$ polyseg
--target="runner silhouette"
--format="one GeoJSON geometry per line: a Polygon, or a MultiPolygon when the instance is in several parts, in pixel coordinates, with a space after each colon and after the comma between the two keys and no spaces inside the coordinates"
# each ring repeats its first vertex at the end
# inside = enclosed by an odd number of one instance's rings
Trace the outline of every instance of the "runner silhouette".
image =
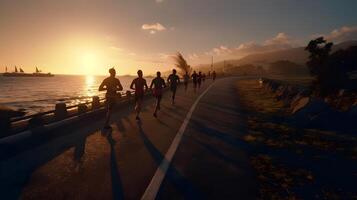
{"type": "Polygon", "coordinates": [[[194,92],[196,92],[197,88],[197,83],[198,75],[195,70],[192,75],[191,75],[193,83],[194,92]]]}
{"type": "Polygon", "coordinates": [[[184,81],[185,91],[186,93],[188,86],[188,84],[190,77],[188,73],[187,71],[183,77],[184,81]]]}
{"type": "Polygon", "coordinates": [[[177,73],[175,69],[173,69],[172,72],[172,74],[170,74],[167,80],[170,86],[170,89],[172,93],[172,105],[176,104],[175,103],[175,98],[177,87],[180,82],[180,80],[178,76],[175,74],[177,73]]]}
{"type": "Polygon", "coordinates": [[[200,89],[202,81],[202,72],[199,72],[198,75],[197,80],[199,90],[200,89]]]}
{"type": "Polygon", "coordinates": [[[144,96],[145,90],[147,90],[148,88],[146,81],[143,77],[143,73],[142,70],[138,70],[137,75],[138,73],[138,78],[135,78],[132,82],[130,86],[131,89],[135,90],[135,104],[136,116],[136,120],[140,120],[140,119],[139,115],[141,111],[142,103],[144,96]],[[145,86],[145,89],[144,88],[145,86]]]}
{"type": "Polygon", "coordinates": [[[155,109],[153,115],[156,119],[157,117],[157,113],[159,109],[160,111],[160,105],[162,97],[162,89],[166,87],[166,86],[165,82],[163,78],[161,78],[161,74],[158,70],[157,75],[157,77],[153,79],[150,85],[150,89],[153,91],[153,95],[155,96],[157,100],[155,109]]]}
{"type": "Polygon", "coordinates": [[[109,124],[111,114],[113,109],[115,105],[117,96],[118,96],[117,91],[121,91],[124,89],[123,88],[119,80],[120,79],[115,78],[116,72],[114,68],[110,68],[109,71],[110,76],[104,79],[100,86],[99,87],[99,91],[106,91],[106,96],[105,94],[106,100],[106,111],[107,109],[105,124],[104,123],[104,128],[108,129],[111,128],[109,124]]]}

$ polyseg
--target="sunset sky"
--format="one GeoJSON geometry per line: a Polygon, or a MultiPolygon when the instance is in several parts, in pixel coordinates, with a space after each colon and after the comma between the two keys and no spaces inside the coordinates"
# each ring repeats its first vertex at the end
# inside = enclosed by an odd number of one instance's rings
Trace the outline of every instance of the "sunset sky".
{"type": "Polygon", "coordinates": [[[178,51],[182,52],[191,65],[195,65],[209,62],[212,55],[217,60],[242,57],[251,53],[275,50],[304,45],[309,40],[319,35],[323,35],[334,42],[357,39],[357,0],[351,0],[245,0],[0,0],[0,72],[4,71],[6,65],[12,71],[14,65],[21,66],[24,70],[29,72],[34,70],[34,66],[38,66],[44,70],[57,74],[107,74],[108,66],[115,66],[119,74],[134,74],[139,67],[147,74],[153,73],[158,70],[166,71],[173,67],[171,55],[178,51]]]}

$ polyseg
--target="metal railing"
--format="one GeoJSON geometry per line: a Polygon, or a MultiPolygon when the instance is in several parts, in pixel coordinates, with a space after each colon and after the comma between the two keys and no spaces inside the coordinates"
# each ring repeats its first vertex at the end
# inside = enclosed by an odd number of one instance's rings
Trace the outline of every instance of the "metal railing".
{"type": "MultiPolygon", "coordinates": [[[[14,117],[10,119],[11,124],[12,123],[15,123],[21,121],[28,120],[35,117],[39,116],[43,116],[53,114],[53,115],[55,114],[55,110],[48,110],[50,111],[41,112],[33,114],[20,117],[14,117]]],[[[93,101],[86,101],[88,102],[79,103],[74,105],[66,106],[67,111],[68,110],[72,110],[76,108],[81,105],[90,105],[94,102],[93,101]]],[[[128,92],[123,92],[119,93],[120,99],[124,99],[123,100],[128,98],[127,94],[130,92],[130,95],[132,95],[135,93],[132,91],[127,91],[128,92]]],[[[102,107],[104,106],[105,98],[99,98],[99,103],[101,103],[100,107],[102,107]]],[[[98,97],[96,96],[92,96],[92,100],[93,100],[93,97],[98,97]]]]}
{"type": "MultiPolygon", "coordinates": [[[[6,122],[0,127],[1,131],[0,138],[16,134],[20,132],[25,131],[34,127],[39,126],[50,124],[54,122],[64,120],[68,118],[78,116],[81,114],[88,113],[88,112],[103,109],[105,106],[105,98],[100,98],[97,96],[92,96],[92,100],[72,105],[67,106],[65,102],[59,102],[55,104],[55,109],[47,111],[24,116],[5,119],[6,122]]],[[[134,91],[128,91],[119,93],[118,92],[117,103],[121,103],[128,102],[133,98],[130,98],[134,95],[134,91]]],[[[150,93],[148,90],[146,94],[150,93]]]]}
{"type": "MultiPolygon", "coordinates": [[[[7,123],[0,124],[0,131],[1,129],[0,138],[1,138],[16,134],[40,126],[46,125],[80,115],[86,113],[87,113],[105,108],[105,98],[100,98],[97,96],[92,96],[92,101],[89,101],[73,105],[67,106],[65,102],[60,102],[55,104],[55,109],[53,110],[46,111],[20,117],[16,117],[7,119],[7,123]]],[[[127,102],[128,104],[134,95],[134,91],[130,90],[125,91],[127,92],[120,92],[117,99],[118,104],[127,102]]],[[[145,92],[145,96],[153,94],[150,89],[145,92]]],[[[166,91],[170,88],[167,87],[162,90],[166,91]]]]}

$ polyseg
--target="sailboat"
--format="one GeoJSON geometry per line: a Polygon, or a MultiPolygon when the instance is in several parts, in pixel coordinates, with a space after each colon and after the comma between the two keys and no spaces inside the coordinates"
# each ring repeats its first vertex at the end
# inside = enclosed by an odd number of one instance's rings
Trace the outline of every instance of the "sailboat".
{"type": "Polygon", "coordinates": [[[32,74],[34,75],[32,76],[45,77],[53,77],[54,75],[50,73],[42,73],[42,71],[37,68],[39,67],[36,67],[36,72],[32,74]]]}
{"type": "Polygon", "coordinates": [[[19,72],[17,66],[15,66],[15,68],[14,72],[7,72],[7,66],[5,72],[4,74],[3,72],[3,76],[12,77],[53,77],[54,75],[50,73],[42,73],[41,70],[37,69],[39,68],[37,66],[34,73],[25,73],[23,69],[21,68],[19,68],[19,72]]]}

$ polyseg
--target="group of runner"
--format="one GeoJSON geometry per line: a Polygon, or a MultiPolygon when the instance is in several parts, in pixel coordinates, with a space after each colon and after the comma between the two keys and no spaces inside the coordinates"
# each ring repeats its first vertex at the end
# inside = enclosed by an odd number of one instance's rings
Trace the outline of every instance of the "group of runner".
{"type": "MultiPolygon", "coordinates": [[[[99,87],[99,91],[106,91],[106,108],[107,110],[104,128],[111,128],[109,124],[110,117],[116,101],[117,95],[117,91],[122,91],[123,88],[120,82],[116,77],[116,72],[114,68],[110,68],[109,71],[110,76],[103,80],[103,81],[99,87]]],[[[143,73],[142,70],[138,70],[137,73],[138,77],[133,80],[129,88],[135,91],[134,96],[135,104],[136,120],[140,120],[140,115],[142,104],[144,97],[145,93],[149,88],[146,81],[143,77],[143,73]]],[[[150,89],[156,98],[156,104],[153,115],[157,119],[157,114],[160,109],[160,105],[163,93],[163,89],[167,87],[165,80],[161,77],[161,73],[157,72],[155,77],[152,81],[150,85],[150,89]]],[[[197,73],[194,71],[191,76],[187,71],[183,77],[183,81],[186,92],[190,78],[192,78],[193,87],[195,92],[201,87],[202,82],[204,82],[206,78],[205,74],[201,72],[197,73]]],[[[175,105],[175,100],[177,88],[180,83],[180,79],[175,69],[173,69],[171,74],[168,76],[167,81],[168,84],[172,93],[171,100],[172,105],[175,105]]],[[[216,78],[216,71],[212,71],[212,78],[214,82],[216,78]]]]}

